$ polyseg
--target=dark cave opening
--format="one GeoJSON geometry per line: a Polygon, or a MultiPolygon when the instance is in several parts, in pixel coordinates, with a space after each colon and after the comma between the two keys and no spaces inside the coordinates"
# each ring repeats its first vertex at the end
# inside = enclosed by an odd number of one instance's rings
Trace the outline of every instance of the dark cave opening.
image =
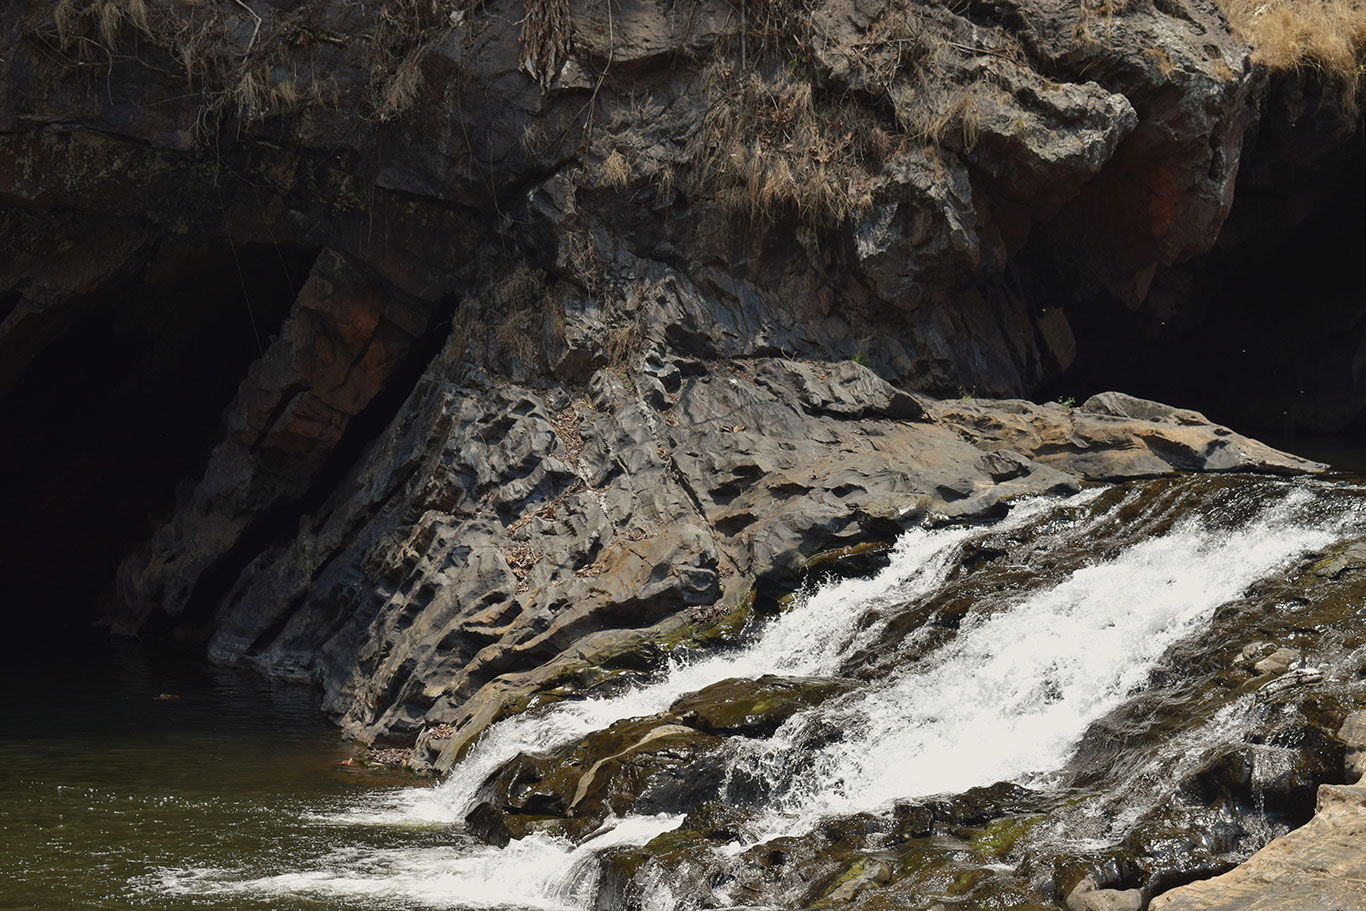
{"type": "MultiPolygon", "coordinates": [[[[1366,246],[1366,144],[1360,127],[1345,133],[1340,111],[1320,99],[1318,113],[1287,111],[1286,95],[1273,95],[1259,131],[1246,148],[1230,215],[1211,254],[1157,272],[1146,302],[1134,311],[1102,293],[1072,296],[1065,309],[1077,341],[1078,357],[1067,373],[1037,390],[1038,399],[1083,399],[1099,391],[1114,389],[1200,411],[1215,420],[1278,445],[1311,447],[1327,440],[1356,449],[1366,443],[1366,312],[1361,282],[1351,264],[1366,246]]],[[[1025,256],[1037,266],[1031,277],[1036,300],[1067,299],[1053,256],[1025,256]]]]}
{"type": "Polygon", "coordinates": [[[0,487],[0,577],[8,623],[20,633],[9,640],[18,643],[59,636],[68,641],[86,635],[124,554],[143,540],[174,503],[177,487],[201,465],[216,440],[222,415],[245,372],[283,320],[318,251],[310,248],[245,245],[234,248],[221,239],[207,242],[165,244],[139,275],[103,295],[88,315],[40,353],[0,401],[0,472],[6,480],[0,487]]]}

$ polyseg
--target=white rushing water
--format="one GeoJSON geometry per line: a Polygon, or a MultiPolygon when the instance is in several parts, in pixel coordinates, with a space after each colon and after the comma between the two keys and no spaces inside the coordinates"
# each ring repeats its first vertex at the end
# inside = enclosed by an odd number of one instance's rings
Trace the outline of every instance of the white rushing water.
{"type": "MultiPolygon", "coordinates": [[[[768,782],[771,797],[753,842],[807,831],[823,816],[884,808],[897,799],[949,792],[1057,769],[1066,762],[1087,726],[1137,692],[1166,648],[1201,628],[1216,609],[1305,551],[1327,546],[1342,530],[1310,516],[1311,494],[1292,487],[1284,500],[1234,528],[1210,529],[1193,518],[1047,585],[1019,593],[1013,602],[970,613],[950,643],[882,680],[824,706],[795,716],[767,741],[738,740],[731,767],[768,782]],[[843,740],[803,749],[802,735],[816,716],[844,732],[843,740]]],[[[764,627],[744,649],[673,663],[657,681],[613,696],[561,703],[495,724],[440,787],[409,790],[315,820],[340,827],[460,823],[487,777],[520,752],[545,751],[625,719],[663,712],[682,696],[731,677],[828,675],[877,636],[888,609],[934,592],[953,568],[965,541],[1047,519],[1052,537],[1081,548],[1103,518],[1085,509],[1101,492],[1092,491],[1063,500],[1035,500],[1017,504],[1008,518],[990,528],[914,529],[897,541],[888,567],[871,579],[833,581],[817,589],[764,627]]],[[[532,836],[498,848],[338,849],[302,871],[255,878],[241,871],[207,869],[163,871],[153,887],[182,894],[210,891],[386,899],[405,906],[582,908],[591,904],[596,886],[596,854],[610,846],[642,844],[677,825],[682,817],[654,816],[611,821],[593,838],[577,846],[561,839],[532,836]]]]}
{"type": "Polygon", "coordinates": [[[1298,490],[1255,521],[1234,530],[1209,528],[1194,518],[1182,520],[1165,535],[1140,542],[1113,559],[1079,569],[1059,585],[1033,593],[1009,609],[967,618],[953,642],[886,683],[865,689],[823,715],[847,732],[842,740],[813,752],[795,749],[805,718],[798,715],[772,739],[751,745],[744,761],[784,793],[769,811],[760,840],[807,831],[823,816],[878,809],[902,798],[948,793],[1062,767],[1089,724],[1137,693],[1165,649],[1206,623],[1217,607],[1240,596],[1250,584],[1279,570],[1298,554],[1333,543],[1339,531],[1296,517],[1311,495],[1298,490]]]}
{"type": "MultiPolygon", "coordinates": [[[[818,588],[768,625],[747,649],[711,655],[695,661],[674,661],[659,681],[614,696],[559,703],[546,712],[519,715],[494,725],[438,789],[414,789],[375,807],[354,809],[336,818],[341,822],[371,824],[450,823],[462,821],[473,805],[476,791],[495,770],[520,753],[543,751],[574,741],[621,720],[663,712],[681,697],[730,678],[757,678],[766,674],[813,676],[835,673],[842,661],[875,634],[878,625],[864,625],[864,619],[884,605],[910,600],[932,591],[952,569],[959,544],[988,530],[957,527],[938,530],[913,529],[903,534],[893,549],[888,566],[872,578],[840,580],[818,588]]],[[[992,534],[1023,526],[1043,512],[1084,505],[1101,493],[1095,489],[1060,501],[1041,498],[1018,503],[1007,518],[989,529],[992,534]]]]}
{"type": "Polygon", "coordinates": [[[162,871],[137,884],[144,891],[180,894],[233,894],[265,898],[302,895],[320,899],[370,900],[382,907],[425,907],[459,909],[514,908],[573,911],[590,905],[597,891],[599,871],[596,855],[614,846],[642,844],[680,824],[682,815],[659,815],[610,820],[600,832],[576,845],[563,838],[532,835],[501,848],[484,845],[391,848],[341,847],[318,859],[310,870],[252,877],[247,871],[216,868],[162,871]]]}

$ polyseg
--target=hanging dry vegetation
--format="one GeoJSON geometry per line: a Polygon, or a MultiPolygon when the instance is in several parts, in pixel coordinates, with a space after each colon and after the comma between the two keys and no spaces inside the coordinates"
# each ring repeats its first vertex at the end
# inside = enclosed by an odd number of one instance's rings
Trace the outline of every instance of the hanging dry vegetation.
{"type": "Polygon", "coordinates": [[[107,64],[134,59],[149,67],[179,77],[200,100],[196,126],[203,132],[228,112],[247,122],[312,106],[337,107],[344,102],[330,64],[337,55],[317,53],[322,46],[344,47],[364,40],[369,81],[367,98],[347,100],[375,119],[388,120],[411,107],[422,85],[424,58],[438,42],[484,0],[386,0],[373,6],[371,28],[365,35],[329,34],[321,25],[324,2],[303,2],[284,12],[268,9],[263,16],[246,0],[206,3],[193,0],[60,0],[50,22],[34,24],[32,33],[42,45],[54,51],[61,64],[107,64]]]}
{"type": "Polygon", "coordinates": [[[1359,85],[1363,71],[1363,59],[1366,55],[1366,0],[1217,0],[1233,25],[1253,49],[1253,59],[1275,71],[1312,69],[1354,91],[1359,85]]]}
{"type": "Polygon", "coordinates": [[[692,159],[703,189],[729,208],[756,220],[771,218],[780,208],[790,208],[806,221],[839,221],[871,205],[874,160],[890,151],[891,137],[854,106],[818,103],[809,81],[781,69],[769,74],[753,71],[738,75],[717,66],[709,80],[714,100],[694,141],[692,159]]]}
{"type": "Polygon", "coordinates": [[[694,179],[692,191],[715,198],[732,211],[760,221],[786,209],[809,223],[836,223],[867,210],[874,202],[881,174],[888,161],[914,144],[937,156],[941,145],[970,150],[976,141],[981,80],[962,78],[964,52],[948,41],[941,26],[925,20],[912,2],[891,3],[871,26],[849,62],[858,77],[859,87],[832,87],[815,71],[816,44],[824,39],[810,4],[799,0],[765,0],[747,5],[747,17],[738,39],[720,48],[704,80],[710,106],[689,150],[694,179]]]}

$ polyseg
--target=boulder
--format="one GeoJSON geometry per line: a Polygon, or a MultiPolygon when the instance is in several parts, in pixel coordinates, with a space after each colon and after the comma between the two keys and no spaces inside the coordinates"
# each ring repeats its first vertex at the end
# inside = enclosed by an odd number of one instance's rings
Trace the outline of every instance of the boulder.
{"type": "Polygon", "coordinates": [[[1082,880],[1067,894],[1065,903],[1069,911],[1142,911],[1143,905],[1142,893],[1136,889],[1122,890],[1099,888],[1093,878],[1087,877],[1082,880]]]}
{"type": "Polygon", "coordinates": [[[1299,650],[1287,647],[1280,647],[1266,657],[1256,661],[1253,666],[1255,671],[1259,674],[1264,675],[1280,674],[1288,670],[1301,661],[1302,656],[1299,650]]]}
{"type": "Polygon", "coordinates": [[[1184,886],[1153,898],[1149,911],[1304,911],[1315,908],[1355,911],[1366,909],[1366,855],[1361,846],[1362,833],[1366,831],[1366,786],[1325,785],[1319,790],[1316,814],[1307,825],[1276,839],[1231,872],[1184,886]]]}

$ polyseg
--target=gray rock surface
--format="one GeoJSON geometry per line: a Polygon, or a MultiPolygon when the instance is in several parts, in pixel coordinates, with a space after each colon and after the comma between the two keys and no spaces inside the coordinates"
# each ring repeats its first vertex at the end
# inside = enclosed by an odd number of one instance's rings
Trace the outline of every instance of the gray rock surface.
{"type": "Polygon", "coordinates": [[[1357,782],[1366,776],[1366,711],[1352,713],[1347,717],[1338,733],[1338,737],[1346,744],[1345,763],[1345,774],[1349,783],[1357,782]]]}
{"type": "Polygon", "coordinates": [[[1230,873],[1181,887],[1152,899],[1149,911],[1339,911],[1359,911],[1366,908],[1366,852],[1361,849],[1366,835],[1366,786],[1323,785],[1319,790],[1318,809],[1313,819],[1302,827],[1272,842],[1230,873]]]}
{"type": "MultiPolygon", "coordinates": [[[[123,562],[108,620],[122,630],[202,638],[212,658],[322,685],[324,703],[353,737],[411,747],[414,768],[446,769],[493,720],[617,673],[654,667],[665,649],[733,636],[758,601],[790,590],[834,551],[889,539],[913,522],[999,517],[1014,498],[1178,471],[1304,472],[1317,469],[1186,411],[1110,392],[1074,408],[1019,400],[1065,373],[1080,355],[1072,321],[1097,297],[1165,326],[1173,297],[1152,291],[1168,269],[1212,249],[1230,209],[1246,138],[1258,118],[1266,82],[1209,0],[1125,4],[828,0],[808,4],[449,2],[193,4],[27,0],[0,14],[0,241],[0,397],[64,340],[153,287],[167,258],[192,273],[198,247],[231,255],[260,354],[227,379],[238,391],[190,476],[165,479],[167,509],[139,520],[147,533],[123,562]],[[237,256],[249,246],[288,250],[314,264],[279,326],[258,332],[249,299],[267,283],[237,256]]],[[[1335,577],[1358,569],[1361,553],[1338,553],[1322,569],[1335,577]]],[[[882,878],[880,862],[849,881],[847,898],[882,878]]]]}
{"type": "Polygon", "coordinates": [[[655,650],[742,619],[755,597],[787,592],[801,580],[810,557],[845,545],[890,538],[928,514],[961,518],[1002,514],[1015,496],[1076,491],[1083,481],[1201,468],[1200,453],[1217,453],[1219,467],[1269,471],[1311,470],[1315,467],[1205,423],[1170,424],[1015,401],[948,403],[908,396],[858,364],[764,358],[708,363],[653,346],[629,368],[601,368],[581,391],[522,387],[461,364],[454,342],[436,359],[393,424],[370,448],[347,483],[291,536],[257,557],[217,607],[209,653],[219,661],[252,663],[274,674],[321,680],[327,707],[355,737],[418,740],[417,765],[444,768],[487,724],[525,705],[530,695],[614,668],[649,665],[655,650]]]}
{"type": "Polygon", "coordinates": [[[1289,669],[1301,660],[1301,652],[1296,649],[1284,647],[1277,649],[1269,655],[1255,662],[1254,669],[1258,674],[1279,674],[1289,669]]]}
{"type": "Polygon", "coordinates": [[[647,643],[687,636],[798,580],[815,553],[891,535],[927,513],[960,519],[1001,514],[1010,498],[1180,470],[1298,472],[1312,467],[1182,411],[1108,392],[1075,409],[1017,401],[931,401],[915,391],[1021,394],[1067,369],[1077,350],[1065,310],[1026,292],[1010,264],[1037,231],[1077,252],[1074,274],[1093,276],[1120,302],[1141,306],[1155,269],[1209,250],[1228,211],[1244,135],[1255,117],[1259,75],[1206,0],[1122,6],[1099,20],[1089,8],[1008,0],[970,8],[889,0],[835,0],[749,17],[730,3],[537,6],[501,0],[449,9],[322,3],[292,13],[261,5],[259,29],[231,11],[156,4],[150,20],[103,5],[31,0],[0,19],[6,57],[0,77],[0,232],[17,254],[1,267],[0,388],[105,296],[135,292],[155,251],[185,235],[232,249],[254,242],[316,251],[314,268],[275,337],[245,371],[209,456],[121,569],[111,622],[131,632],[165,622],[207,639],[212,657],[323,683],[326,705],[359,738],[421,739],[421,756],[447,763],[488,723],[538,691],[612,661],[648,665],[647,643]],[[95,85],[80,59],[107,42],[113,61],[95,85]],[[391,410],[353,429],[375,402],[391,410]],[[784,34],[803,44],[774,51],[784,34]]]}
{"type": "Polygon", "coordinates": [[[1138,889],[1122,890],[1097,888],[1095,881],[1087,877],[1066,896],[1066,905],[1069,911],[1142,911],[1143,902],[1142,893],[1138,889]]]}

